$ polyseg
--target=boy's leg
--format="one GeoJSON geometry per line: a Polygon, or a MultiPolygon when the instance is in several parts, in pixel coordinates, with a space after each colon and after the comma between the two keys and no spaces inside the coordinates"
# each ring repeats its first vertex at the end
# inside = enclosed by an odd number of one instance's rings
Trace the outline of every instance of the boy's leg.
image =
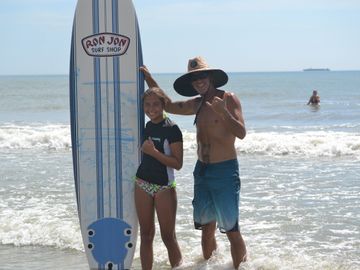
{"type": "Polygon", "coordinates": [[[217,246],[215,237],[216,225],[216,221],[212,222],[202,226],[202,245],[203,255],[206,260],[210,258],[212,254],[217,248],[217,246]]]}
{"type": "Polygon", "coordinates": [[[234,232],[228,232],[226,233],[231,245],[231,252],[233,263],[235,269],[239,269],[238,268],[241,262],[245,262],[246,260],[246,254],[247,254],[246,250],[246,246],[241,234],[238,230],[234,232]]]}

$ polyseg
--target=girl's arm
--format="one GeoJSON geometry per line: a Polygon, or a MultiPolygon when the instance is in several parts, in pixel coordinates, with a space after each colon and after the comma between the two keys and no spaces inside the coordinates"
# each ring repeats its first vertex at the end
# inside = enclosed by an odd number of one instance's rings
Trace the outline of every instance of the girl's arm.
{"type": "Polygon", "coordinates": [[[153,141],[149,138],[150,139],[146,140],[142,146],[142,151],[147,154],[153,157],[166,166],[179,170],[182,168],[183,162],[183,143],[181,142],[175,142],[170,144],[171,154],[170,156],[164,154],[157,150],[154,145],[153,141]]]}

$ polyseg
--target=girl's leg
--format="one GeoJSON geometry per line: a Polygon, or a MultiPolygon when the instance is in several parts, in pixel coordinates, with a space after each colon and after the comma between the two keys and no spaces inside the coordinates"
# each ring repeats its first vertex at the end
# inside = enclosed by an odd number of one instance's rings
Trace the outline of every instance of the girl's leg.
{"type": "Polygon", "coordinates": [[[175,227],[176,218],[177,204],[176,190],[173,188],[158,192],[155,196],[155,207],[157,214],[159,222],[161,232],[161,236],[164,243],[167,248],[168,252],[169,260],[172,267],[179,266],[182,262],[182,257],[180,249],[176,238],[175,227]]]}
{"type": "Polygon", "coordinates": [[[151,270],[153,262],[153,249],[152,245],[155,233],[154,216],[154,201],[153,197],[148,194],[143,190],[139,186],[135,185],[135,199],[136,209],[139,221],[140,229],[141,242],[140,247],[140,253],[142,269],[145,270],[151,270]]]}

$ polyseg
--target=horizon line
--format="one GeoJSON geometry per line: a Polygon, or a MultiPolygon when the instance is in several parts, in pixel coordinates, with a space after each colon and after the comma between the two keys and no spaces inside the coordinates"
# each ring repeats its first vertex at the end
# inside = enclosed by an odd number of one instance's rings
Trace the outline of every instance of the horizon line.
{"type": "MultiPolygon", "coordinates": [[[[262,70],[264,71],[227,71],[225,72],[229,74],[238,73],[296,73],[310,73],[314,72],[316,73],[321,72],[325,72],[329,73],[334,72],[349,72],[360,71],[360,69],[343,69],[333,70],[331,69],[327,71],[312,71],[312,72],[301,70],[286,70],[268,71],[262,70]]],[[[12,76],[61,76],[69,76],[69,74],[67,73],[51,73],[45,74],[47,73],[26,74],[22,73],[24,74],[0,74],[2,77],[7,76],[11,77],[12,76]]],[[[187,72],[152,72],[152,74],[157,75],[163,74],[171,75],[180,74],[184,74],[187,72]]]]}

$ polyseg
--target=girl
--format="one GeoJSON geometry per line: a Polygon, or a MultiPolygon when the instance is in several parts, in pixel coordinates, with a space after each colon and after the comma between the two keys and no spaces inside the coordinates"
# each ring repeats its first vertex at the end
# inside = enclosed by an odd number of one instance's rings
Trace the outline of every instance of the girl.
{"type": "Polygon", "coordinates": [[[178,126],[168,118],[164,116],[164,108],[166,103],[170,100],[164,92],[159,88],[150,88],[143,94],[143,100],[144,112],[150,120],[146,125],[144,133],[144,141],[141,149],[143,153],[143,159],[136,173],[135,186],[135,201],[137,213],[139,219],[141,239],[140,249],[140,253],[142,268],[144,270],[152,269],[153,259],[153,249],[152,245],[155,233],[154,215],[156,211],[160,227],[161,235],[163,241],[168,251],[169,260],[172,267],[176,267],[180,265],[182,261],[182,257],[176,237],[175,228],[177,201],[175,186],[174,169],[178,170],[182,167],[183,161],[183,151],[182,134],[178,126]]]}

